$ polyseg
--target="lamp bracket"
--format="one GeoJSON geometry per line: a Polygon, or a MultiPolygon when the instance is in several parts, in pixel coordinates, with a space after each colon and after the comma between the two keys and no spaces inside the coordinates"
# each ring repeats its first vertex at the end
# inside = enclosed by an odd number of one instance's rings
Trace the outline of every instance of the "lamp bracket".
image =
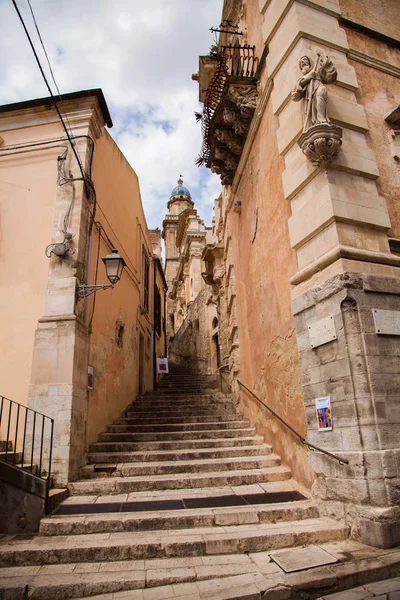
{"type": "Polygon", "coordinates": [[[101,289],[103,290],[111,288],[115,288],[113,284],[104,284],[102,285],[81,285],[77,286],[76,291],[77,297],[78,299],[82,299],[87,297],[101,289]]]}

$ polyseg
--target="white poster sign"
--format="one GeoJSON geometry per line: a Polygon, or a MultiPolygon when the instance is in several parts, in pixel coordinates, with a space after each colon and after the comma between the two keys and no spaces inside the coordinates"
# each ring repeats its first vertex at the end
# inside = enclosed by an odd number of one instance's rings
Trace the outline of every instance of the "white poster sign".
{"type": "Polygon", "coordinates": [[[166,358],[157,358],[157,372],[158,374],[163,373],[169,373],[168,364],[168,359],[166,358]]]}

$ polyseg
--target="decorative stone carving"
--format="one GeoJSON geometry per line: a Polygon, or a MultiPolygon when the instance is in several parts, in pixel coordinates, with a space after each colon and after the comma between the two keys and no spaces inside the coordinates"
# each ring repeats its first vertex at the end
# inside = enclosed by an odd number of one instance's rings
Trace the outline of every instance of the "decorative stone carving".
{"type": "Polygon", "coordinates": [[[255,110],[258,93],[256,85],[230,84],[228,90],[228,97],[239,109],[241,113],[244,117],[251,118],[255,110]]]}
{"type": "Polygon", "coordinates": [[[337,72],[329,57],[325,55],[319,49],[315,52],[317,57],[314,65],[307,55],[300,58],[299,65],[303,76],[298,80],[292,95],[292,100],[297,102],[304,98],[304,123],[303,132],[299,138],[298,143],[303,152],[314,165],[327,165],[337,156],[342,142],[342,129],[330,123],[327,106],[328,102],[328,93],[325,85],[335,82],[337,77],[337,72]]]}
{"type": "Polygon", "coordinates": [[[333,159],[337,157],[342,141],[342,129],[336,125],[326,124],[320,124],[311,127],[307,131],[303,132],[299,138],[298,143],[303,152],[314,165],[322,165],[330,163],[333,159]]]}
{"type": "Polygon", "coordinates": [[[250,126],[250,119],[243,117],[237,109],[225,108],[223,111],[223,121],[227,126],[231,126],[235,134],[239,136],[246,136],[250,126]]]}
{"type": "Polygon", "coordinates": [[[240,156],[243,149],[243,140],[239,137],[233,134],[232,130],[226,129],[216,128],[215,132],[216,138],[220,143],[226,144],[228,148],[232,151],[232,153],[240,156]]]}

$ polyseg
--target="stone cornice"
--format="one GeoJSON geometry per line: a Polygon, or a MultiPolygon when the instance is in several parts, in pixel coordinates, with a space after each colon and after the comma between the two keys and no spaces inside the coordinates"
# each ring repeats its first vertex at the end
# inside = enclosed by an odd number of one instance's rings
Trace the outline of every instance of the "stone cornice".
{"type": "MultiPolygon", "coordinates": [[[[80,133],[84,130],[92,130],[95,137],[98,138],[104,125],[104,120],[99,105],[95,96],[59,102],[59,108],[62,116],[69,118],[69,129],[73,135],[80,133]]],[[[5,111],[0,114],[0,131],[4,131],[51,124],[59,123],[60,128],[63,132],[62,124],[53,105],[41,105],[5,111]]]]}
{"type": "Polygon", "coordinates": [[[347,54],[348,59],[358,62],[372,68],[393,76],[393,77],[400,78],[400,68],[396,66],[376,58],[354,49],[350,48],[347,54]]]}
{"type": "Polygon", "coordinates": [[[297,272],[290,280],[290,285],[297,285],[312,277],[316,273],[326,268],[326,267],[340,259],[350,259],[358,261],[383,264],[398,267],[400,267],[400,256],[396,256],[388,253],[380,252],[376,252],[345,245],[339,245],[334,248],[323,255],[303,269],[297,272]]]}

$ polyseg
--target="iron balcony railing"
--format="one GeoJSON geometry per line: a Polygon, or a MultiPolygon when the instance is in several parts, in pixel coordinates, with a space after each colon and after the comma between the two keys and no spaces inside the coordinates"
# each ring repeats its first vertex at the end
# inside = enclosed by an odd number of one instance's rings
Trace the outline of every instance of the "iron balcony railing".
{"type": "Polygon", "coordinates": [[[233,46],[223,46],[215,51],[212,55],[215,60],[216,64],[215,72],[205,93],[203,113],[195,113],[197,119],[201,121],[203,144],[200,154],[195,163],[199,166],[208,163],[210,155],[209,135],[211,123],[214,113],[222,98],[226,81],[229,77],[233,77],[255,79],[258,67],[258,59],[255,54],[255,46],[241,45],[235,45],[233,46]]]}
{"type": "Polygon", "coordinates": [[[45,502],[47,510],[51,476],[51,469],[54,423],[54,419],[0,395],[0,461],[6,462],[26,472],[31,476],[39,479],[45,482],[45,502]]]}

